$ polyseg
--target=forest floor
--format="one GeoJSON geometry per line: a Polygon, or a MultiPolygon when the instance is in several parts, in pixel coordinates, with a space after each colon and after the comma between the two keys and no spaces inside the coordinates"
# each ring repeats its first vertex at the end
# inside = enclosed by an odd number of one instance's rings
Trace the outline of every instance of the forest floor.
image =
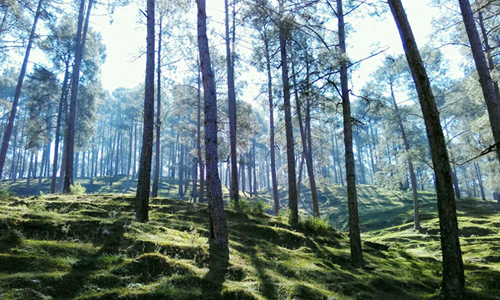
{"type": "MultiPolygon", "coordinates": [[[[290,228],[285,216],[275,217],[262,213],[263,206],[248,200],[242,212],[227,208],[230,249],[230,261],[209,260],[207,205],[163,198],[151,200],[150,223],[142,224],[133,221],[133,196],[120,194],[52,195],[24,198],[5,196],[0,198],[0,299],[338,299],[439,299],[441,272],[439,231],[434,194],[420,193],[422,231],[413,231],[411,196],[403,192],[386,191],[373,186],[359,186],[360,215],[363,231],[365,267],[356,270],[350,266],[349,241],[346,233],[337,231],[324,220],[315,221],[305,217],[297,228],[290,228]],[[385,251],[380,245],[390,246],[385,251]]],[[[465,266],[468,299],[500,299],[500,207],[496,202],[474,199],[465,199],[458,202],[460,234],[465,266]]],[[[321,210],[336,227],[343,229],[345,225],[345,188],[333,185],[320,189],[321,210]]],[[[308,208],[307,190],[301,207],[304,213],[308,208]]],[[[268,196],[262,192],[261,199],[268,201],[268,196]]]]}

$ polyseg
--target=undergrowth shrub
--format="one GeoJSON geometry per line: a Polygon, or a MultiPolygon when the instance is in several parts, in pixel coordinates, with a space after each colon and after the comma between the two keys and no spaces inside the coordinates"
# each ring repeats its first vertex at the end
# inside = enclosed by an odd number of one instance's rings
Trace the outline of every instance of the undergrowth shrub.
{"type": "Polygon", "coordinates": [[[235,210],[238,210],[244,212],[249,212],[250,208],[250,204],[248,200],[242,199],[240,198],[238,201],[238,207],[236,207],[236,205],[234,201],[230,201],[229,203],[229,207],[235,210]]]}
{"type": "Polygon", "coordinates": [[[0,190],[0,199],[4,199],[9,197],[10,195],[8,191],[4,189],[0,190]]]}
{"type": "Polygon", "coordinates": [[[251,212],[258,215],[262,215],[265,211],[271,208],[271,206],[264,201],[262,200],[258,200],[256,201],[250,202],[251,212]]]}
{"type": "Polygon", "coordinates": [[[271,208],[271,206],[264,201],[259,199],[260,200],[239,199],[237,209],[233,201],[230,202],[230,207],[236,210],[238,210],[245,213],[251,213],[257,215],[261,215],[267,210],[271,208]]]}
{"type": "Polygon", "coordinates": [[[291,210],[289,209],[285,209],[287,210],[280,210],[277,217],[279,221],[283,223],[287,223],[288,225],[291,215],[291,210]]]}
{"type": "Polygon", "coordinates": [[[407,248],[405,244],[401,242],[395,242],[392,247],[397,251],[395,252],[397,252],[401,254],[406,254],[406,252],[407,248]]]}
{"type": "Polygon", "coordinates": [[[308,216],[308,217],[301,220],[300,222],[300,226],[304,229],[308,231],[315,232],[313,233],[324,235],[336,230],[333,227],[326,218],[316,218],[312,216],[308,216]]]}
{"type": "Polygon", "coordinates": [[[0,244],[8,245],[9,246],[13,246],[22,244],[22,240],[24,239],[24,236],[21,231],[20,231],[16,229],[9,229],[4,232],[0,234],[0,244]]]}
{"type": "Polygon", "coordinates": [[[75,184],[70,187],[70,194],[73,195],[84,195],[86,192],[86,188],[84,187],[79,183],[75,184]]]}

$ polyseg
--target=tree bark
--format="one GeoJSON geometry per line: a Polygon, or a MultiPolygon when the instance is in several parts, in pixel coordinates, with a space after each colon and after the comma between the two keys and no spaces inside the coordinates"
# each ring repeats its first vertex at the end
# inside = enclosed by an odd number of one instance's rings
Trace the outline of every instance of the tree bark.
{"type": "Polygon", "coordinates": [[[403,123],[396,100],[395,95],[393,89],[393,82],[390,83],[391,95],[394,109],[398,119],[398,124],[400,129],[401,135],[407,156],[407,162],[410,176],[410,180],[412,189],[413,200],[414,216],[414,229],[419,231],[420,227],[419,208],[417,185],[417,181],[412,161],[410,157],[410,148],[405,129],[403,123]]]}
{"type": "Polygon", "coordinates": [[[475,169],[478,181],[478,183],[480,190],[482,200],[486,200],[485,192],[483,184],[482,175],[482,173],[479,164],[476,162],[474,162],[475,169]]]}
{"type": "Polygon", "coordinates": [[[11,110],[9,117],[8,123],[2,140],[2,145],[0,151],[0,178],[2,177],[5,161],[9,144],[13,129],[15,119],[18,108],[19,101],[26,71],[29,58],[33,43],[34,42],[37,24],[41,13],[41,7],[44,0],[39,0],[38,3],[27,47],[24,58],[15,92],[11,110]]]}
{"type": "Polygon", "coordinates": [[[135,210],[136,212],[136,220],[140,222],[148,222],[150,184],[153,140],[154,114],[154,77],[155,31],[155,0],[147,0],[147,47],[145,85],[144,112],[144,123],[141,155],[139,168],[135,210]]]}
{"type": "MultiPolygon", "coordinates": [[[[302,146],[303,151],[301,159],[301,164],[299,172],[299,178],[301,178],[302,167],[302,163],[305,157],[306,164],[310,185],[310,189],[313,207],[313,217],[320,218],[317,194],[316,184],[314,174],[313,164],[312,157],[312,143],[310,139],[310,109],[309,96],[307,95],[306,119],[305,126],[302,116],[302,109],[300,103],[298,92],[298,86],[296,78],[295,65],[292,59],[292,73],[293,83],[295,87],[294,91],[296,104],[297,116],[300,130],[302,146]]],[[[300,191],[301,185],[299,180],[297,189],[297,196],[300,200],[300,191]]],[[[308,62],[306,58],[306,69],[308,73],[309,71],[308,62]]],[[[309,75],[307,73],[307,78],[309,75]]]]}
{"type": "Polygon", "coordinates": [[[129,154],[127,168],[127,182],[126,191],[128,191],[130,187],[130,180],[132,163],[133,147],[132,142],[133,144],[133,135],[135,124],[133,120],[131,125],[130,125],[129,144],[128,149],[129,147],[129,154]]]}
{"type": "Polygon", "coordinates": [[[65,146],[66,155],[65,157],[66,161],[63,193],[70,193],[70,187],[73,183],[74,152],[75,134],[76,119],[77,99],[80,75],[80,71],[88,28],[91,10],[94,0],[89,0],[88,8],[86,14],[85,23],[83,26],[84,15],[85,0],[81,0],[81,2],[78,20],[78,26],[76,39],[75,56],[72,77],[71,95],[70,102],[70,107],[67,131],[67,140],[65,141],[66,147],[65,146]]]}
{"type": "Polygon", "coordinates": [[[287,41],[287,35],[284,20],[284,2],[287,0],[279,0],[279,6],[280,21],[279,24],[279,36],[280,46],[283,92],[285,118],[286,138],[287,165],[288,167],[288,186],[289,190],[288,195],[289,207],[291,211],[290,223],[295,226],[298,222],[298,200],[297,193],[296,172],[293,133],[291,108],[290,99],[290,87],[288,73],[287,51],[286,47],[287,41]]]}
{"type": "Polygon", "coordinates": [[[440,223],[441,243],[443,259],[443,270],[442,293],[445,299],[463,299],[465,281],[463,263],[459,240],[455,198],[450,165],[445,140],[441,126],[438,112],[428,77],[404,9],[400,0],[389,0],[389,4],[401,37],[407,59],[418,94],[428,136],[434,169],[438,206],[438,212],[440,223]]]}
{"type": "Polygon", "coordinates": [[[199,202],[204,202],[204,192],[205,188],[204,171],[204,165],[202,156],[201,139],[201,73],[201,67],[198,60],[198,71],[197,86],[198,84],[197,91],[197,148],[197,153],[199,168],[200,185],[199,198],[199,202]]]}
{"type": "Polygon", "coordinates": [[[237,141],[236,132],[237,128],[236,121],[236,98],[234,76],[234,57],[231,51],[230,46],[229,17],[229,13],[228,0],[225,0],[225,33],[226,55],[227,73],[228,95],[228,109],[229,127],[231,170],[231,184],[230,195],[231,201],[234,201],[235,207],[238,207],[239,194],[238,177],[236,139],[237,141]]]}
{"type": "Polygon", "coordinates": [[[478,31],[476,27],[469,0],[458,0],[460,5],[463,20],[470,44],[477,72],[478,73],[483,94],[486,104],[489,118],[496,147],[497,156],[500,161],[500,99],[495,90],[494,84],[484,54],[478,31]]]}
{"type": "MultiPolygon", "coordinates": [[[[345,158],[348,199],[349,225],[349,230],[351,254],[351,262],[354,267],[361,267],[363,264],[363,257],[360,234],[356,187],[354,158],[353,147],[351,110],[350,105],[348,83],[347,62],[342,60],[340,71],[343,114],[345,154],[345,158]]],[[[341,51],[344,56],[346,55],[345,28],[342,0],[337,0],[337,6],[338,24],[339,46],[341,51]]]]}
{"type": "Polygon", "coordinates": [[[179,197],[182,198],[184,197],[184,192],[183,188],[184,180],[184,150],[185,146],[183,143],[179,145],[180,147],[179,169],[178,192],[179,197]]]}
{"type": "Polygon", "coordinates": [[[209,207],[210,221],[210,246],[221,250],[228,256],[228,239],[227,226],[222,195],[221,182],[219,177],[217,165],[218,161],[217,148],[217,109],[216,88],[214,76],[211,65],[206,24],[206,7],[205,0],[197,0],[197,12],[198,24],[197,28],[198,34],[198,43],[202,76],[203,80],[204,94],[205,103],[204,107],[205,121],[205,151],[207,174],[207,195],[209,207]]]}
{"type": "Polygon", "coordinates": [[[31,152],[29,163],[29,166],[27,175],[27,179],[25,189],[25,196],[28,197],[30,192],[31,187],[30,182],[32,175],[33,164],[34,154],[35,153],[31,152]]]}
{"type": "Polygon", "coordinates": [[[156,141],[155,160],[154,177],[153,182],[152,197],[158,197],[159,182],[161,145],[160,141],[161,125],[161,71],[161,61],[162,23],[162,18],[160,15],[159,24],[158,51],[157,74],[157,97],[156,128],[156,141]]]}

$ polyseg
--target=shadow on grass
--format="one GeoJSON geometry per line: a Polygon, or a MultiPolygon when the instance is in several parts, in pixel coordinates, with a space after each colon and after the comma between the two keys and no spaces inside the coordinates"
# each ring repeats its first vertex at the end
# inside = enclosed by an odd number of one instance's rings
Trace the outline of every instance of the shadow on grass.
{"type": "Polygon", "coordinates": [[[275,287],[270,278],[266,273],[265,268],[265,263],[257,255],[257,251],[253,248],[247,250],[250,254],[250,259],[257,272],[257,274],[262,285],[261,293],[268,299],[277,299],[277,292],[275,287]]]}
{"type": "Polygon", "coordinates": [[[209,270],[204,279],[204,283],[202,287],[203,298],[209,300],[207,299],[212,299],[217,300],[222,298],[222,294],[223,284],[225,282],[226,274],[228,269],[229,261],[229,252],[225,248],[212,244],[211,243],[209,251],[210,258],[209,263],[209,270]]]}

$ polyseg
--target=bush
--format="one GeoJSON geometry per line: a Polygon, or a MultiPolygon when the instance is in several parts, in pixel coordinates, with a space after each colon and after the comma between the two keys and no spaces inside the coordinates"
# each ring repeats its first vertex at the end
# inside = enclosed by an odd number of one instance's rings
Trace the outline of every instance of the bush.
{"type": "Polygon", "coordinates": [[[291,211],[290,209],[286,209],[286,210],[281,209],[277,217],[280,222],[288,224],[291,216],[291,211]]]}
{"type": "Polygon", "coordinates": [[[86,188],[84,187],[79,183],[75,184],[70,187],[70,194],[73,195],[82,195],[86,193],[86,188]]]}
{"type": "Polygon", "coordinates": [[[20,245],[21,244],[24,237],[21,231],[20,231],[16,229],[8,229],[7,231],[0,234],[0,243],[10,246],[20,245]]]}
{"type": "Polygon", "coordinates": [[[256,200],[244,199],[240,198],[238,202],[238,208],[236,208],[234,202],[232,201],[229,203],[230,207],[241,212],[254,214],[257,215],[262,215],[266,210],[271,208],[271,206],[264,201],[262,200],[256,200]]]}
{"type": "Polygon", "coordinates": [[[8,198],[10,195],[8,191],[4,189],[2,190],[0,190],[0,199],[4,198],[8,198]]]}
{"type": "Polygon", "coordinates": [[[330,225],[330,224],[328,220],[325,218],[315,218],[311,216],[306,217],[308,218],[300,220],[300,225],[306,230],[319,234],[324,235],[336,230],[330,225]]]}
{"type": "Polygon", "coordinates": [[[250,202],[250,208],[252,213],[258,215],[262,215],[266,210],[271,208],[271,206],[269,204],[262,200],[258,200],[256,201],[250,202]]]}
{"type": "Polygon", "coordinates": [[[231,200],[229,203],[230,208],[232,208],[232,209],[248,213],[250,210],[250,204],[247,200],[240,198],[238,201],[238,207],[236,207],[235,202],[231,200]]]}

